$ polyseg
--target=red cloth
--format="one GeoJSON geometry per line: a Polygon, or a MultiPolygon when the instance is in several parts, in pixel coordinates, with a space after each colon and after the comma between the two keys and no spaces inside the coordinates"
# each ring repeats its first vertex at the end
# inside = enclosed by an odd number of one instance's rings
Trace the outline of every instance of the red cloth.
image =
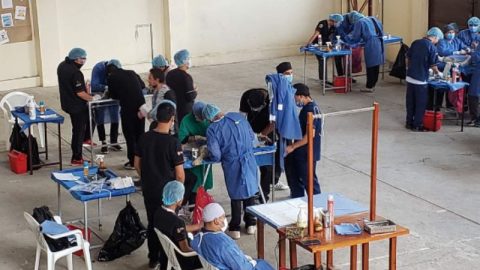
{"type": "Polygon", "coordinates": [[[463,111],[462,106],[463,108],[464,90],[462,87],[462,89],[452,92],[448,92],[448,97],[450,102],[454,107],[458,113],[461,113],[463,111]]]}
{"type": "Polygon", "coordinates": [[[213,196],[212,196],[206,191],[205,190],[203,186],[199,186],[201,187],[198,187],[196,196],[195,207],[193,213],[192,220],[193,224],[199,224],[202,220],[203,211],[204,207],[210,203],[214,202],[213,196]]]}
{"type": "Polygon", "coordinates": [[[352,73],[358,73],[362,71],[362,50],[364,50],[360,47],[358,48],[353,48],[352,51],[352,73]]]}

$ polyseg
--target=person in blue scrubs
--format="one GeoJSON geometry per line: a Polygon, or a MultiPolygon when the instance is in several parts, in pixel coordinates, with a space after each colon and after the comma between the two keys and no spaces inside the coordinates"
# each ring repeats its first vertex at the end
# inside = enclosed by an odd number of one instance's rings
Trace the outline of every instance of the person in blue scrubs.
{"type": "Polygon", "coordinates": [[[457,37],[467,46],[471,48],[473,46],[472,43],[477,43],[477,45],[480,41],[479,26],[480,28],[480,19],[477,17],[472,17],[467,21],[468,29],[461,30],[457,37]]]}
{"type": "Polygon", "coordinates": [[[471,63],[473,67],[473,72],[469,89],[468,94],[468,103],[470,114],[470,122],[466,124],[469,126],[480,127],[480,119],[478,110],[480,95],[480,51],[478,49],[472,53],[471,63]]]}
{"type": "Polygon", "coordinates": [[[255,260],[248,256],[246,256],[236,243],[224,233],[226,229],[227,222],[223,208],[217,203],[210,203],[203,209],[202,217],[204,224],[204,228],[197,234],[191,242],[191,246],[197,253],[201,257],[211,265],[220,270],[273,270],[274,268],[264,260],[260,259],[255,260]]]}
{"type": "Polygon", "coordinates": [[[232,217],[229,226],[229,235],[234,239],[240,239],[240,228],[242,209],[242,203],[244,214],[243,219],[245,223],[247,234],[255,234],[256,230],[256,220],[254,216],[244,210],[249,206],[255,205],[255,194],[259,191],[258,184],[258,172],[256,161],[253,152],[254,145],[256,138],[254,133],[248,121],[242,114],[235,112],[231,112],[223,114],[218,107],[212,104],[207,104],[203,110],[203,114],[204,118],[211,122],[206,134],[209,153],[207,160],[215,162],[221,162],[228,194],[231,200],[231,213],[232,217]]]}
{"type": "Polygon", "coordinates": [[[427,105],[428,93],[428,81],[430,67],[436,74],[441,74],[437,67],[438,57],[435,45],[439,40],[443,39],[443,33],[438,27],[434,27],[427,31],[426,37],[414,41],[411,45],[407,53],[407,75],[406,80],[407,84],[406,101],[406,109],[407,113],[406,118],[406,128],[415,131],[424,131],[423,124],[423,119],[427,105]]]}
{"type": "MultiPolygon", "coordinates": [[[[310,111],[315,115],[320,113],[320,109],[310,95],[309,87],[304,84],[298,83],[293,86],[296,90],[295,99],[297,106],[301,108],[299,119],[302,131],[303,138],[287,146],[287,156],[285,162],[285,168],[287,179],[291,192],[291,198],[303,197],[308,189],[308,168],[307,125],[307,116],[310,111]]],[[[321,137],[321,119],[314,119],[314,127],[313,150],[314,154],[313,163],[314,172],[313,191],[314,194],[320,194],[321,192],[320,186],[315,172],[316,164],[320,159],[321,137]]]]}
{"type": "Polygon", "coordinates": [[[380,21],[374,17],[367,17],[362,14],[357,12],[351,14],[351,20],[354,24],[353,29],[345,38],[345,40],[348,44],[355,45],[361,42],[364,42],[364,53],[365,63],[367,70],[367,77],[366,88],[361,90],[363,92],[374,92],[376,84],[378,80],[380,65],[383,65],[385,61],[385,53],[383,41],[383,27],[380,21]]]}

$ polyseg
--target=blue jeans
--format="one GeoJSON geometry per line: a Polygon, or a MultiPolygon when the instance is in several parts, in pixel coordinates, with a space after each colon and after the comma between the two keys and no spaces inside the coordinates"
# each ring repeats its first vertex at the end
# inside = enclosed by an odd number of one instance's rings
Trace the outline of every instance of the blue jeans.
{"type": "MultiPolygon", "coordinates": [[[[294,154],[297,154],[292,151],[285,159],[285,172],[288,184],[290,188],[291,198],[303,197],[307,191],[308,187],[308,162],[304,158],[300,158],[294,154]]],[[[321,192],[319,182],[316,176],[315,167],[316,169],[316,161],[313,162],[314,173],[313,190],[313,194],[320,194],[321,192]]]]}
{"type": "Polygon", "coordinates": [[[428,99],[428,85],[419,85],[408,83],[407,82],[406,105],[407,114],[406,119],[406,124],[411,126],[414,128],[419,128],[423,126],[423,119],[427,105],[428,99]]]}

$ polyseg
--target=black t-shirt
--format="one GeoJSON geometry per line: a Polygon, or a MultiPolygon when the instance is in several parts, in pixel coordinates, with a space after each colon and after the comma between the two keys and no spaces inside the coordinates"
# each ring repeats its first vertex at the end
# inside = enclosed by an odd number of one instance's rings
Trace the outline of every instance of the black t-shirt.
{"type": "Polygon", "coordinates": [[[250,89],[243,93],[240,103],[240,112],[247,113],[247,119],[255,133],[259,133],[267,127],[269,123],[269,102],[268,92],[263,89],[250,89]],[[252,111],[248,101],[253,93],[259,91],[264,92],[265,100],[265,106],[262,110],[258,112],[252,111]]]}
{"type": "MultiPolygon", "coordinates": [[[[162,207],[159,207],[154,217],[154,226],[161,232],[166,236],[179,248],[179,242],[186,240],[188,242],[188,234],[186,230],[185,222],[176,215],[176,214],[169,211],[162,207]]],[[[180,264],[182,269],[196,269],[202,267],[200,262],[197,256],[191,257],[184,257],[177,253],[177,259],[180,264]]]]}
{"type": "Polygon", "coordinates": [[[178,68],[168,72],[166,78],[166,82],[169,87],[175,92],[177,109],[176,108],[178,122],[180,123],[185,115],[191,112],[193,107],[194,101],[197,96],[197,92],[195,90],[192,76],[185,71],[178,68]]]}
{"type": "MultiPolygon", "coordinates": [[[[299,119],[302,131],[302,136],[305,136],[306,132],[307,122],[307,118],[308,112],[312,112],[314,114],[319,114],[320,110],[316,103],[313,101],[305,105],[304,105],[299,115],[299,119]]],[[[320,138],[321,130],[321,119],[313,119],[313,125],[315,130],[314,139],[313,137],[314,143],[313,151],[314,153],[314,160],[316,161],[320,160],[321,150],[321,136],[320,138]]],[[[297,148],[294,152],[296,158],[301,159],[307,160],[307,156],[308,152],[307,145],[297,148]]]]}
{"type": "Polygon", "coordinates": [[[183,153],[181,147],[181,145],[177,138],[171,135],[160,133],[152,130],[145,133],[140,137],[136,148],[135,155],[141,158],[141,179],[142,189],[145,197],[154,196],[161,199],[164,185],[168,182],[176,179],[175,172],[175,167],[184,163],[183,153]]]}
{"type": "Polygon", "coordinates": [[[119,100],[122,114],[136,114],[141,106],[146,103],[142,91],[142,83],[140,77],[133,71],[129,70],[117,69],[112,72],[108,77],[108,87],[111,98],[119,100]]]}
{"type": "MultiPolygon", "coordinates": [[[[327,41],[332,41],[333,36],[335,33],[335,29],[337,29],[333,26],[329,27],[328,25],[328,21],[326,20],[321,20],[317,25],[315,29],[315,31],[318,31],[322,36],[322,45],[325,45],[327,41]]],[[[313,42],[314,43],[318,43],[318,38],[317,36],[313,42]]]]}
{"type": "Polygon", "coordinates": [[[87,110],[86,101],[78,97],[77,93],[81,92],[86,90],[86,88],[83,74],[73,61],[66,57],[64,61],[59,64],[57,71],[58,80],[60,97],[61,105],[62,110],[68,113],[78,113],[87,110]]]}

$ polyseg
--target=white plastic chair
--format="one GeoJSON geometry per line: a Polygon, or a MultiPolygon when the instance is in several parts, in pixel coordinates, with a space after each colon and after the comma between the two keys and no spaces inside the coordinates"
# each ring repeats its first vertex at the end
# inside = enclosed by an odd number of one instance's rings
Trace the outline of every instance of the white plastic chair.
{"type": "MultiPolygon", "coordinates": [[[[168,264],[166,269],[170,269],[172,268],[176,270],[182,270],[176,256],[176,252],[181,255],[185,257],[190,257],[197,256],[197,253],[193,251],[191,252],[183,252],[166,236],[162,233],[156,228],[155,229],[155,230],[162,246],[168,258],[168,264]]],[[[204,269],[202,268],[197,268],[200,269],[204,269]]]]}
{"type": "Polygon", "coordinates": [[[203,267],[203,269],[210,270],[218,270],[218,268],[217,268],[212,265],[201,256],[199,254],[198,256],[203,267]]]}
{"type": "MultiPolygon", "coordinates": [[[[4,120],[4,131],[6,131],[6,145],[8,151],[10,144],[9,139],[11,128],[15,122],[15,118],[12,116],[11,111],[15,109],[16,106],[23,106],[27,104],[31,100],[33,100],[33,96],[23,92],[15,91],[4,96],[0,102],[0,107],[3,112],[4,120]]],[[[37,124],[38,135],[40,140],[40,146],[43,148],[45,145],[44,130],[44,124],[37,124]]],[[[24,123],[19,119],[19,125],[24,123]]]]}
{"type": "MultiPolygon", "coordinates": [[[[77,245],[66,249],[54,252],[50,250],[42,232],[39,223],[28,213],[24,211],[24,216],[29,226],[29,228],[33,233],[36,239],[37,243],[35,262],[35,270],[39,270],[40,254],[43,249],[47,254],[47,270],[54,270],[56,261],[61,258],[67,256],[67,261],[68,269],[71,270],[73,269],[73,253],[82,250],[84,255],[85,262],[87,270],[92,270],[92,268],[89,250],[90,246],[89,242],[83,239],[82,231],[78,230],[74,230],[64,233],[56,235],[47,235],[53,239],[58,239],[64,237],[71,236],[75,236],[77,245]]],[[[61,224],[61,221],[59,217],[55,217],[56,222],[61,224]]]]}

